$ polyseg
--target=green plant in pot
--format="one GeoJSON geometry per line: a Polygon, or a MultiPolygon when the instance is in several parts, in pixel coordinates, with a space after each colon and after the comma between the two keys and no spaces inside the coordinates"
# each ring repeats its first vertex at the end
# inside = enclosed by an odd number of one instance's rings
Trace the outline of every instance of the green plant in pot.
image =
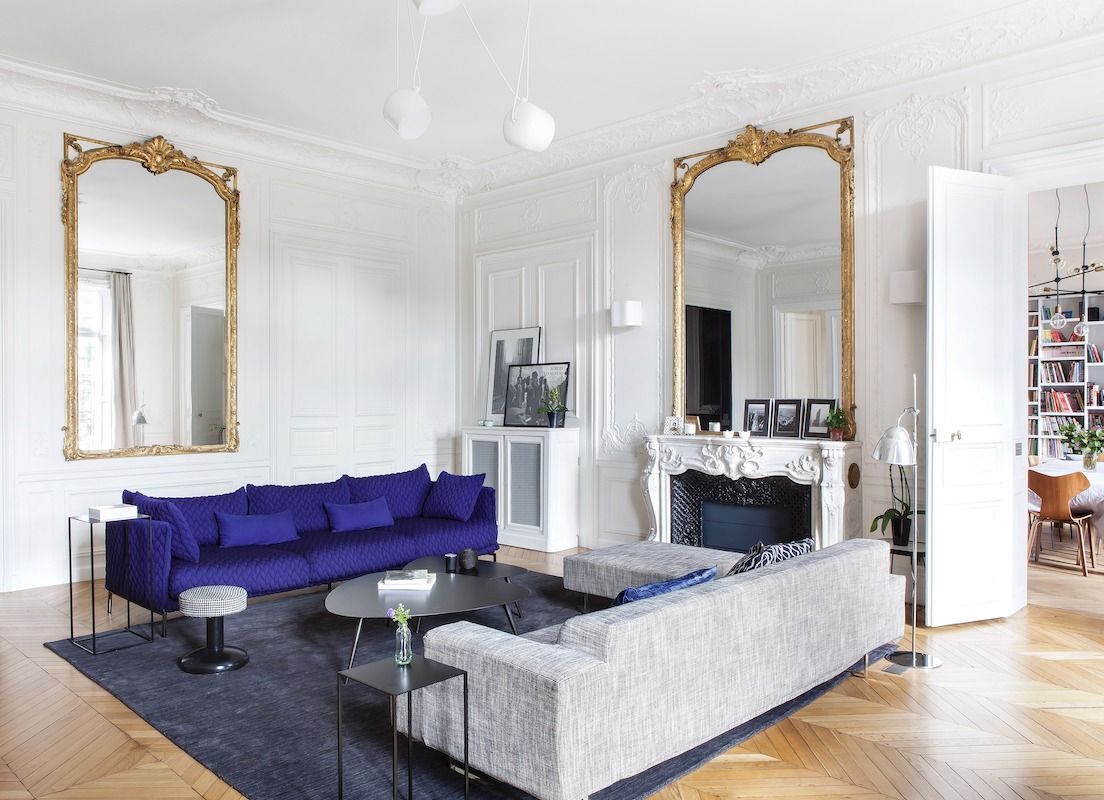
{"type": "Polygon", "coordinates": [[[561,399],[559,387],[552,387],[547,390],[542,401],[542,405],[538,408],[538,412],[545,413],[548,419],[548,427],[553,428],[564,428],[565,416],[568,409],[561,399]]]}
{"type": "Polygon", "coordinates": [[[1083,469],[1088,470],[1095,470],[1101,453],[1104,453],[1104,429],[1098,428],[1084,429],[1073,419],[1059,426],[1058,430],[1063,437],[1063,441],[1072,454],[1081,454],[1083,469]]]}
{"type": "Polygon", "coordinates": [[[849,426],[849,421],[844,411],[839,408],[832,408],[825,419],[825,424],[829,432],[830,438],[835,441],[842,441],[849,426]]]}
{"type": "Polygon", "coordinates": [[[906,547],[910,541],[912,523],[911,492],[905,467],[898,465],[890,465],[889,470],[892,502],[890,507],[871,521],[870,532],[880,531],[884,536],[887,526],[892,530],[893,545],[906,547]]]}

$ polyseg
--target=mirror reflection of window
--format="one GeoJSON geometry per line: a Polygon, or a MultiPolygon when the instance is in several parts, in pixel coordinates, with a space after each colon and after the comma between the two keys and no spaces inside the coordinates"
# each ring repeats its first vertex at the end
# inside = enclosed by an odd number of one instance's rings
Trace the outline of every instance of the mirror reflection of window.
{"type": "Polygon", "coordinates": [[[114,428],[112,387],[113,383],[111,333],[110,327],[111,311],[111,297],[106,275],[87,274],[82,270],[78,284],[77,303],[78,351],[77,355],[78,429],[78,440],[81,448],[93,450],[110,449],[114,442],[114,428]]]}

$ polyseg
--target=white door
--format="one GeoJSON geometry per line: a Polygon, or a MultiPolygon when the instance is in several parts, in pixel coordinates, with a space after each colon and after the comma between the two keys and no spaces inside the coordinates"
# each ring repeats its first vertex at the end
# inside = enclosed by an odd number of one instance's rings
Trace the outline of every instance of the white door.
{"type": "Polygon", "coordinates": [[[1026,203],[1026,193],[1010,178],[934,167],[930,171],[928,222],[928,340],[927,435],[926,622],[930,627],[1008,616],[1026,605],[1026,203]]]}

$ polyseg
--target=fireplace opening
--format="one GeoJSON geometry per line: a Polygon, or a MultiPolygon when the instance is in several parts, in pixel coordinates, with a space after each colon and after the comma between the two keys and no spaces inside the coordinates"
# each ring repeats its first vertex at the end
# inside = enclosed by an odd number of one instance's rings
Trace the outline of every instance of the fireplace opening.
{"type": "Polygon", "coordinates": [[[671,477],[671,541],[675,543],[744,552],[760,541],[766,544],[795,541],[812,536],[812,486],[795,483],[787,477],[742,478],[733,481],[722,475],[714,475],[691,470],[671,477]]]}

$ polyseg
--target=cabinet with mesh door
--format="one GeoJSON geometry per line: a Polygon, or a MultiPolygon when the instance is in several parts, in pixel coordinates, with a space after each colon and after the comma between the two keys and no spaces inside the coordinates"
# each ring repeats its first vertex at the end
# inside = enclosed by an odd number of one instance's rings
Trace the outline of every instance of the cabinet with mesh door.
{"type": "Polygon", "coordinates": [[[500,543],[530,549],[551,552],[577,547],[579,530],[579,428],[546,429],[532,428],[521,430],[509,427],[468,427],[463,430],[463,470],[465,474],[486,473],[485,484],[496,489],[500,543]]]}

